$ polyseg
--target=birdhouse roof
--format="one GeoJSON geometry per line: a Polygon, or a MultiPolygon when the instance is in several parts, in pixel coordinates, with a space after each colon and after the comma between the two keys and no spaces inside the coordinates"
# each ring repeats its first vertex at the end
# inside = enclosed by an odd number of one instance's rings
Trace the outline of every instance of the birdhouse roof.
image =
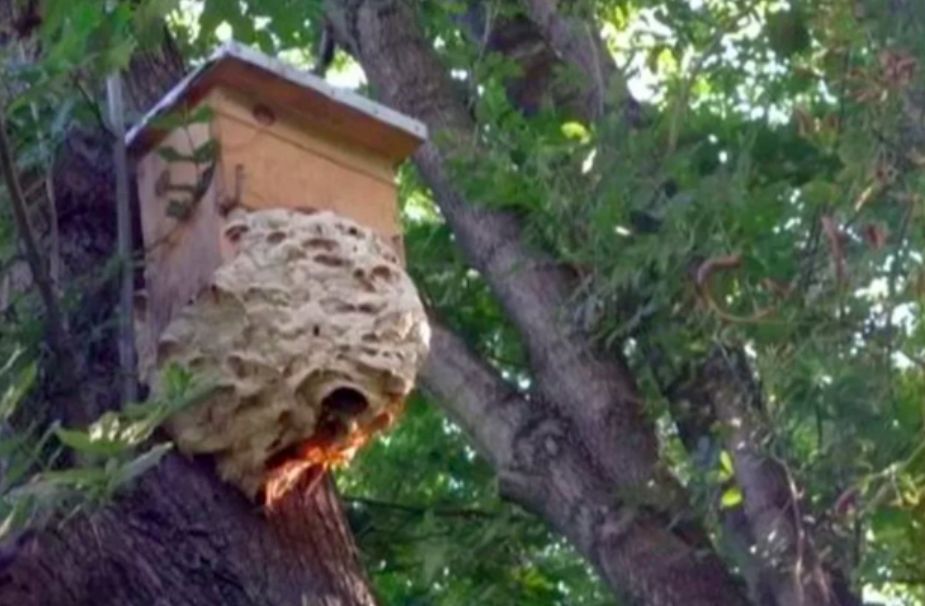
{"type": "Polygon", "coordinates": [[[222,45],[202,64],[190,73],[168,92],[126,135],[126,144],[133,153],[143,153],[155,145],[166,134],[152,124],[157,118],[181,106],[192,107],[217,86],[223,86],[255,94],[268,103],[311,117],[326,129],[345,139],[383,154],[397,161],[405,160],[427,137],[427,127],[419,121],[346,89],[332,86],[323,79],[235,42],[231,41],[222,45]]]}

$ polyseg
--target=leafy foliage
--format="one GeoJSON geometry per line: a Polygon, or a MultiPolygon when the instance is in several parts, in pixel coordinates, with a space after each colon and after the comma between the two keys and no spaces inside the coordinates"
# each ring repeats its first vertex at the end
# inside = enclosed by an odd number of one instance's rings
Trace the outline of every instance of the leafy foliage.
{"type": "Polygon", "coordinates": [[[498,499],[491,471],[466,444],[465,437],[424,399],[414,398],[397,429],[369,447],[339,479],[339,486],[345,498],[351,524],[355,531],[369,571],[373,574],[384,602],[391,604],[609,604],[610,600],[589,574],[588,569],[562,540],[552,535],[540,522],[498,499]],[[422,440],[428,434],[439,439],[422,440]]]}
{"type": "MultiPolygon", "coordinates": [[[[84,430],[46,422],[51,398],[57,398],[54,371],[44,347],[41,309],[30,290],[31,278],[19,257],[16,235],[4,208],[0,231],[0,264],[2,268],[0,354],[6,361],[0,372],[0,542],[24,529],[59,521],[86,506],[107,502],[116,492],[159,462],[171,445],[152,441],[153,432],[172,412],[202,396],[207,388],[178,370],[167,373],[166,397],[106,413],[84,430]]],[[[6,84],[3,110],[12,126],[17,165],[33,215],[33,225],[48,242],[59,240],[54,174],[60,147],[75,130],[107,128],[94,94],[106,73],[126,68],[135,52],[163,41],[163,15],[176,8],[176,1],[154,0],[142,3],[116,3],[53,1],[42,3],[41,19],[31,21],[30,7],[16,7],[24,12],[15,35],[4,43],[2,68],[6,84]],[[25,41],[36,27],[38,50],[25,41]]],[[[88,349],[105,342],[112,319],[77,316],[87,312],[87,302],[108,286],[114,275],[116,261],[65,277],[55,270],[56,291],[71,319],[70,326],[88,349]]],[[[49,266],[61,266],[60,251],[56,243],[47,250],[49,266]]]]}
{"type": "Polygon", "coordinates": [[[130,404],[118,412],[106,412],[85,430],[61,427],[58,423],[47,429],[12,430],[11,420],[32,387],[35,379],[35,361],[23,361],[22,351],[15,354],[0,371],[0,385],[4,389],[0,405],[4,430],[0,438],[4,467],[0,482],[0,541],[25,528],[33,529],[49,522],[59,522],[88,506],[97,506],[111,500],[118,491],[156,465],[173,446],[168,442],[152,443],[153,433],[172,413],[201,399],[211,390],[211,386],[196,384],[189,373],[178,368],[169,368],[164,377],[164,398],[140,404],[130,404]],[[74,464],[62,465],[61,460],[66,457],[75,460],[74,464]]]}
{"type": "Polygon", "coordinates": [[[155,150],[169,166],[181,163],[193,164],[196,177],[194,183],[170,183],[171,170],[164,173],[168,180],[158,184],[168,193],[182,195],[169,198],[166,211],[167,215],[181,222],[189,218],[211,185],[218,159],[218,145],[214,139],[210,138],[196,145],[190,129],[194,124],[208,124],[213,118],[214,113],[210,106],[204,105],[188,115],[185,111],[171,112],[152,121],[152,127],[168,131],[181,128],[189,144],[190,150],[185,152],[164,144],[155,150]]]}
{"type": "MultiPolygon", "coordinates": [[[[874,12],[857,12],[844,2],[783,5],[712,2],[589,2],[606,25],[617,59],[655,83],[645,108],[645,128],[629,128],[618,114],[594,124],[581,124],[550,109],[526,118],[512,107],[503,83],[516,69],[507,58],[487,55],[452,30],[456,7],[428,3],[425,17],[446,45],[438,47],[446,64],[479,89],[471,101],[485,151],[459,163],[456,179],[472,200],[513,210],[528,218],[536,244],[552,250],[582,278],[570,312],[598,334],[603,347],[623,349],[644,381],[653,414],[660,417],[666,451],[708,517],[741,503],[719,446],[705,444],[700,462],[678,445],[662,393],[715,342],[744,344],[760,374],[773,435],[767,447],[804,485],[809,517],[825,549],[854,574],[853,582],[904,604],[919,604],[925,572],[913,554],[922,552],[923,430],[921,165],[915,161],[922,141],[911,99],[918,97],[921,40],[912,33],[921,9],[904,6],[903,27],[874,12]],[[710,284],[712,305],[698,289],[696,273],[708,260],[738,256],[736,267],[716,274],[710,284]]],[[[413,181],[407,186],[405,211],[412,270],[434,307],[512,379],[530,384],[516,341],[480,279],[459,260],[446,227],[413,181]]]]}
{"type": "MultiPolygon", "coordinates": [[[[471,137],[482,147],[450,168],[468,198],[524,217],[532,243],[552,253],[579,278],[568,313],[598,337],[602,349],[624,352],[641,381],[651,416],[659,422],[664,458],[690,489],[698,513],[717,528],[719,514],[742,505],[728,453],[708,437],[692,452],[682,446],[664,394],[715,343],[743,345],[760,378],[772,435],[764,446],[803,486],[807,520],[823,549],[851,574],[850,582],[886,604],[925,605],[925,440],[925,325],[921,322],[925,285],[923,78],[925,6],[909,1],[582,0],[559,5],[597,23],[628,85],[611,93],[609,114],[591,125],[551,105],[527,115],[515,108],[505,86],[523,70],[511,57],[490,51],[462,30],[469,2],[416,2],[423,25],[477,124],[471,137]],[[630,93],[642,101],[636,127],[621,112],[630,93]]],[[[398,429],[366,451],[339,479],[364,556],[384,604],[604,604],[612,601],[572,550],[534,518],[499,499],[491,471],[434,403],[415,398],[398,429]]],[[[207,0],[182,4],[161,0],[121,3],[109,13],[97,1],[47,1],[39,62],[4,55],[4,72],[16,92],[8,106],[24,174],[48,171],[68,130],[100,121],[92,93],[108,70],[127,65],[134,51],[156,43],[165,14],[189,59],[202,57],[223,32],[270,53],[294,53],[307,61],[321,31],[322,2],[207,0]]],[[[28,292],[3,305],[0,352],[8,362],[0,373],[1,460],[0,511],[9,529],[37,515],[36,502],[67,506],[110,497],[117,486],[157,462],[162,446],[134,455],[174,404],[165,401],[106,415],[89,429],[40,428],[18,418],[22,403],[44,398],[35,387],[42,325],[28,292]],[[61,448],[82,458],[79,468],[55,468],[61,448]]],[[[466,266],[442,217],[413,169],[403,170],[400,183],[410,268],[429,305],[511,381],[527,390],[532,380],[517,338],[479,274],[466,266]]],[[[5,209],[0,216],[0,268],[12,267],[18,254],[5,209]]],[[[516,2],[484,2],[495,19],[517,16],[516,2]]],[[[197,158],[168,154],[168,161],[210,161],[209,152],[197,158]]],[[[561,69],[564,83],[583,77],[561,69]]]]}

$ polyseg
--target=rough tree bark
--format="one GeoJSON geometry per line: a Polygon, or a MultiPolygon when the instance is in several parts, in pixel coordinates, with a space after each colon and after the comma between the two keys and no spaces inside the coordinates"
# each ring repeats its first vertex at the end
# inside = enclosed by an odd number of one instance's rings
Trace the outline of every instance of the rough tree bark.
{"type": "Polygon", "coordinates": [[[585,85],[582,96],[585,118],[592,121],[601,117],[607,108],[610,88],[614,81],[617,70],[605,45],[598,34],[593,24],[581,19],[565,17],[559,9],[557,0],[523,0],[523,6],[526,13],[539,30],[556,56],[585,76],[585,85]]]}
{"type": "Polygon", "coordinates": [[[452,333],[436,325],[432,335],[432,351],[423,373],[424,385],[472,438],[478,450],[498,471],[502,486],[511,482],[526,487],[508,497],[538,514],[566,537],[594,565],[614,592],[628,597],[634,603],[656,606],[683,605],[697,606],[746,604],[737,587],[730,579],[724,565],[701,539],[670,530],[670,520],[647,509],[620,501],[611,484],[595,472],[596,456],[582,443],[571,420],[544,401],[518,393],[452,333]]]}
{"type": "MultiPolygon", "coordinates": [[[[482,273],[524,341],[535,386],[531,394],[519,394],[444,329],[436,329],[431,361],[424,373],[425,385],[473,437],[498,470],[502,489],[511,499],[536,512],[573,541],[617,592],[626,592],[641,604],[729,604],[743,602],[742,592],[724,575],[703,535],[683,524],[658,524],[659,513],[683,520],[685,496],[659,466],[652,427],[644,420],[633,376],[624,361],[604,355],[560,313],[573,284],[571,275],[546,255],[525,245],[518,218],[465,199],[455,187],[448,166],[458,152],[479,153],[471,135],[475,129],[429,45],[418,32],[410,6],[397,0],[357,0],[329,3],[328,15],[342,44],[360,61],[375,91],[385,101],[426,122],[435,136],[414,158],[470,264],[482,273]],[[693,579],[709,580],[712,592],[700,593],[693,579]],[[662,504],[652,502],[643,486],[664,495],[662,504]]],[[[594,29],[577,19],[561,14],[555,0],[524,0],[522,6],[556,56],[588,76],[582,114],[590,121],[602,116],[618,72],[594,29]]],[[[751,578],[754,599],[780,606],[858,603],[816,557],[809,542],[801,539],[799,551],[783,562],[760,559],[751,578]]],[[[777,500],[737,512],[736,523],[724,527],[747,549],[767,541],[768,524],[757,521],[792,516],[793,500],[777,500]]],[[[777,489],[752,473],[769,463],[750,443],[753,465],[736,464],[737,480],[746,487],[746,504],[762,500],[760,491],[777,489]]],[[[741,377],[725,375],[722,381],[708,381],[700,375],[708,399],[720,400],[741,377]]],[[[730,427],[736,419],[728,414],[718,420],[730,427]]],[[[623,116],[635,127],[632,114],[623,116]]]]}
{"type": "MultiPolygon", "coordinates": [[[[21,535],[0,548],[0,606],[53,606],[151,604],[203,606],[219,604],[242,606],[318,605],[367,606],[375,603],[332,483],[324,480],[312,491],[293,489],[269,514],[245,500],[236,490],[218,481],[211,465],[172,454],[107,507],[21,535]]],[[[54,169],[61,228],[62,280],[87,279],[87,268],[100,268],[114,252],[114,205],[110,147],[102,131],[72,132],[54,169]]],[[[118,403],[114,334],[110,333],[97,342],[89,341],[78,364],[85,408],[67,413],[66,418],[89,420],[118,403]]],[[[150,107],[182,74],[183,62],[168,43],[159,53],[139,54],[126,78],[127,96],[136,113],[150,107]]],[[[115,288],[88,281],[81,307],[71,317],[70,328],[76,334],[91,326],[102,326],[114,311],[115,288]]],[[[2,3],[0,13],[7,23],[19,16],[14,4],[2,3]]],[[[70,394],[54,394],[63,401],[70,394]]]]}
{"type": "MultiPolygon", "coordinates": [[[[572,541],[616,591],[643,605],[745,604],[744,592],[699,530],[682,517],[687,507],[682,489],[660,467],[653,429],[645,419],[633,376],[625,361],[600,354],[588,336],[563,319],[561,311],[573,286],[573,277],[551,258],[525,245],[518,216],[488,210],[464,199],[450,178],[446,148],[430,143],[415,158],[471,264],[482,272],[522,335],[536,384],[529,394],[517,392],[452,334],[436,326],[431,359],[424,373],[425,384],[474,439],[481,452],[497,467],[505,494],[540,515],[572,541]]],[[[299,569],[289,575],[266,560],[288,557],[293,531],[266,524],[198,465],[173,456],[143,480],[137,491],[111,508],[55,532],[44,533],[23,542],[19,558],[0,575],[0,603],[53,603],[102,586],[113,595],[137,583],[148,597],[173,589],[181,578],[192,598],[169,603],[286,604],[307,592],[325,603],[369,603],[361,573],[350,563],[349,542],[327,491],[315,496],[324,526],[311,531],[312,517],[300,518],[321,543],[307,548],[344,553],[344,568],[333,572],[311,555],[298,560],[299,569]],[[52,570],[57,552],[66,553],[67,575],[52,570]],[[88,550],[86,540],[110,536],[99,553],[88,550]],[[154,530],[176,539],[177,550],[151,536],[154,530]],[[268,568],[252,568],[255,560],[268,568]]],[[[420,35],[408,4],[397,0],[354,0],[328,3],[341,43],[359,59],[382,100],[427,122],[437,137],[445,137],[467,151],[478,153],[469,140],[474,127],[427,42],[420,35]]],[[[586,118],[597,118],[604,109],[615,72],[597,36],[580,21],[560,14],[555,0],[524,0],[524,8],[557,56],[594,76],[584,97],[586,118]]],[[[107,209],[106,195],[76,195],[76,208],[100,200],[107,209]]],[[[101,227],[88,213],[82,226],[93,242],[101,227]]],[[[704,383],[719,390],[704,395],[714,399],[726,383],[704,383]]],[[[84,185],[99,188],[102,182],[92,176],[84,185]]],[[[746,530],[756,530],[754,522],[745,519],[746,530]]],[[[781,598],[777,606],[800,603],[781,598]]],[[[90,175],[100,174],[91,161],[90,175]]]]}
{"type": "Polygon", "coordinates": [[[677,388],[674,398],[687,410],[697,410],[703,422],[721,424],[725,449],[732,459],[736,480],[743,494],[742,506],[727,514],[738,519],[754,548],[754,556],[760,567],[761,603],[784,605],[855,606],[861,601],[851,593],[842,577],[828,568],[815,547],[811,527],[804,519],[800,490],[786,466],[767,452],[768,432],[761,392],[743,350],[717,347],[710,353],[688,381],[677,388]]]}
{"type": "Polygon", "coordinates": [[[644,605],[745,603],[740,588],[713,553],[702,532],[681,520],[685,508],[683,492],[659,463],[654,429],[644,416],[634,378],[622,360],[600,355],[587,335],[568,323],[561,313],[573,286],[573,277],[550,257],[525,245],[518,217],[474,204],[457,191],[448,170],[451,146],[478,154],[470,139],[474,128],[447,75],[418,28],[412,8],[398,0],[330,2],[328,15],[342,44],[359,60],[381,100],[428,123],[433,138],[414,157],[469,262],[483,274],[523,339],[536,387],[528,401],[506,386],[491,369],[471,357],[452,337],[438,330],[425,382],[469,430],[488,437],[478,440],[498,467],[502,491],[511,499],[536,512],[571,539],[616,592],[626,593],[644,605]]]}
{"type": "Polygon", "coordinates": [[[228,485],[222,484],[208,465],[171,455],[110,507],[71,520],[65,524],[19,538],[15,560],[0,570],[0,603],[4,606],[152,605],[189,606],[263,606],[300,605],[346,606],[375,604],[357,560],[353,541],[333,487],[293,491],[274,515],[265,515],[228,485]]]}

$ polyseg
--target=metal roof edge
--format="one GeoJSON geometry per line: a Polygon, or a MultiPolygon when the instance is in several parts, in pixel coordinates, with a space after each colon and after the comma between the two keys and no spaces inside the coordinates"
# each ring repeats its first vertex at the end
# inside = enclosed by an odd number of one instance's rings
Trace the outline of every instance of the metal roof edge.
{"type": "Polygon", "coordinates": [[[332,86],[321,78],[235,41],[230,40],[217,48],[207,60],[184,77],[150,110],[125,135],[126,146],[131,146],[139,136],[151,123],[154,119],[176,105],[193,83],[221,60],[228,58],[236,59],[258,67],[301,87],[322,95],[338,103],[367,115],[385,124],[421,140],[426,140],[428,134],[426,125],[417,120],[347,89],[332,86]]]}

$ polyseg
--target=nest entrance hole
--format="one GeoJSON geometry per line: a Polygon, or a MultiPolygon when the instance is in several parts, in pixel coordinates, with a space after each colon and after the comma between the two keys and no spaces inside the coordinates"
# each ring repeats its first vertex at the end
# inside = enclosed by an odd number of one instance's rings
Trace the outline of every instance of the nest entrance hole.
{"type": "Polygon", "coordinates": [[[322,411],[353,416],[361,414],[369,407],[369,403],[365,395],[360,391],[350,387],[338,387],[323,398],[321,403],[322,411]]]}
{"type": "MultiPolygon", "coordinates": [[[[307,451],[313,448],[319,448],[325,450],[333,443],[347,434],[349,425],[348,420],[361,414],[368,409],[369,403],[365,395],[359,390],[349,387],[338,387],[333,390],[321,400],[321,414],[314,432],[308,439],[285,448],[274,454],[266,461],[265,469],[270,470],[283,466],[288,462],[305,458],[307,451]]],[[[282,413],[288,417],[290,413],[282,413]]],[[[281,421],[285,422],[281,416],[281,421]]]]}

